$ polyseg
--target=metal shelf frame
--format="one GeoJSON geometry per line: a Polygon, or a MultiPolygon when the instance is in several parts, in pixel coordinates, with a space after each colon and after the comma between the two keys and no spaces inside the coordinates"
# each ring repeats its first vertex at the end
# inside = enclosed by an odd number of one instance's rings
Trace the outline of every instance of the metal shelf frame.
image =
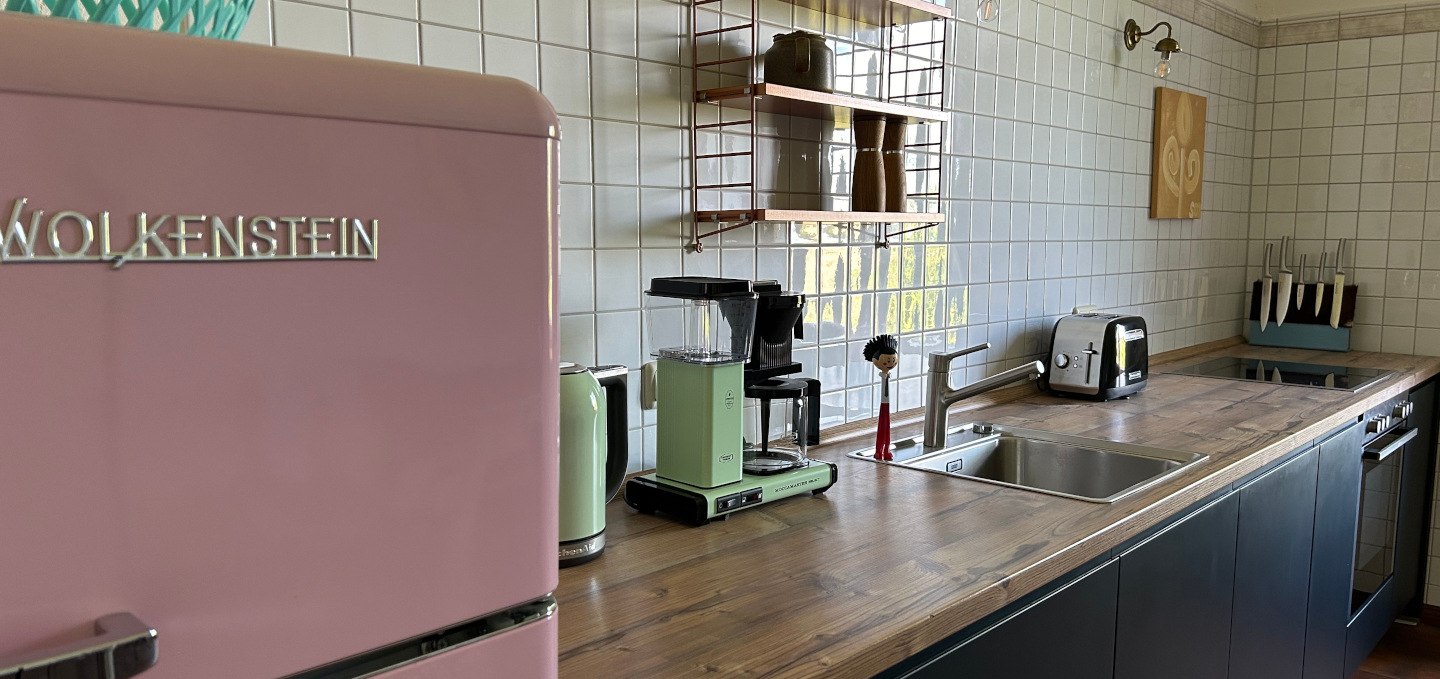
{"type": "Polygon", "coordinates": [[[951,11],[926,0],[786,0],[795,5],[881,27],[880,100],[839,93],[825,93],[760,82],[758,0],[750,0],[748,18],[725,14],[718,6],[725,0],[692,0],[690,33],[692,98],[689,131],[690,207],[695,219],[687,251],[702,251],[704,239],[762,221],[810,221],[828,223],[875,224],[875,246],[887,248],[890,239],[941,224],[945,217],[939,210],[943,202],[942,146],[949,118],[943,107],[946,100],[945,55],[951,11]],[[762,111],[830,121],[848,126],[855,113],[876,113],[940,127],[934,136],[921,135],[922,141],[906,144],[907,151],[933,161],[906,170],[907,175],[923,175],[933,190],[908,194],[924,207],[934,206],[935,212],[861,212],[837,210],[792,210],[759,207],[757,180],[757,118],[762,111]],[[748,31],[748,53],[727,56],[721,48],[725,37],[748,31]],[[725,176],[726,159],[748,157],[748,177],[743,181],[725,176]],[[748,208],[725,210],[725,191],[748,192],[748,208]],[[720,144],[711,152],[700,153],[700,135],[712,130],[721,134],[720,144]],[[700,29],[701,8],[716,4],[717,25],[700,29]],[[718,192],[721,209],[699,210],[702,192],[718,192]],[[715,58],[701,61],[701,40],[716,40],[715,58]],[[747,141],[743,148],[726,148],[724,134],[734,132],[747,141]],[[927,31],[920,39],[912,39],[910,27],[919,24],[938,26],[938,31],[927,31]],[[720,87],[705,87],[704,77],[740,82],[720,87]],[[720,164],[721,171],[705,172],[701,166],[708,163],[720,164]],[[700,123],[702,112],[714,112],[713,121],[700,123]],[[726,72],[739,64],[745,65],[745,73],[726,72]],[[740,116],[727,120],[727,111],[740,116]]]}

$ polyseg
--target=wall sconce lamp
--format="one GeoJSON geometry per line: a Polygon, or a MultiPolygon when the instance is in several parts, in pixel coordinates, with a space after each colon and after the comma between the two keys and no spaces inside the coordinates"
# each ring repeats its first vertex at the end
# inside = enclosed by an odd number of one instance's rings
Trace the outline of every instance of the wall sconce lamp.
{"type": "Polygon", "coordinates": [[[1181,51],[1180,45],[1172,36],[1172,26],[1167,22],[1161,21],[1147,31],[1141,31],[1140,26],[1134,19],[1128,19],[1124,28],[1124,43],[1127,49],[1133,51],[1140,42],[1142,37],[1155,32],[1163,25],[1167,31],[1166,36],[1156,42],[1155,51],[1160,52],[1161,56],[1154,70],[1155,75],[1162,79],[1167,77],[1173,69],[1170,60],[1170,56],[1181,51]]]}

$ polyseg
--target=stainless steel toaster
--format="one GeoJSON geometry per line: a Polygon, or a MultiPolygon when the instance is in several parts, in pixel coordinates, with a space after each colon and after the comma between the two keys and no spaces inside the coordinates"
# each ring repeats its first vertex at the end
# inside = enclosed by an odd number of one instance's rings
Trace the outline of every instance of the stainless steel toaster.
{"type": "Polygon", "coordinates": [[[1073,314],[1062,317],[1055,325],[1048,358],[1049,368],[1042,378],[1045,387],[1055,394],[1098,400],[1109,400],[1127,397],[1145,388],[1148,377],[1148,340],[1146,323],[1140,316],[1097,313],[1094,307],[1078,307],[1073,314]]]}

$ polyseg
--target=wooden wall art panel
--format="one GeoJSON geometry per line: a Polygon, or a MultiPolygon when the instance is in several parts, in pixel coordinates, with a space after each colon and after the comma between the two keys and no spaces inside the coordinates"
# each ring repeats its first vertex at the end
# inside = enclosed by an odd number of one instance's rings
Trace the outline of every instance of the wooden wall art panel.
{"type": "Polygon", "coordinates": [[[1149,217],[1159,219],[1194,219],[1200,217],[1203,184],[1206,108],[1207,98],[1164,87],[1157,87],[1155,91],[1155,128],[1152,159],[1152,175],[1149,217]]]}

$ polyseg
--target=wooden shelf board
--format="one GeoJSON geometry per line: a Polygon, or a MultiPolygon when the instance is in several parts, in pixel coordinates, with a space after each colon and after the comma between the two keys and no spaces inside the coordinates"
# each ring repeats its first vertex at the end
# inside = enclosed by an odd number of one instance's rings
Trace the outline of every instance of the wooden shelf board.
{"type": "Polygon", "coordinates": [[[709,223],[743,221],[747,215],[752,215],[755,222],[823,222],[827,223],[844,222],[877,223],[939,223],[945,221],[945,215],[941,213],[865,212],[845,211],[802,210],[767,208],[760,208],[755,210],[720,210],[698,211],[696,215],[697,222],[703,225],[709,223]]]}
{"type": "Polygon", "coordinates": [[[828,93],[769,83],[758,83],[697,91],[696,96],[698,101],[714,103],[727,107],[748,109],[750,96],[755,96],[757,110],[779,114],[835,121],[840,128],[848,127],[856,114],[868,114],[905,117],[911,122],[947,121],[950,115],[942,110],[870,99],[838,93],[828,93]]]}
{"type": "Polygon", "coordinates": [[[796,6],[877,26],[884,26],[892,23],[906,25],[942,18],[946,19],[953,18],[953,9],[925,0],[783,0],[796,6]]]}

